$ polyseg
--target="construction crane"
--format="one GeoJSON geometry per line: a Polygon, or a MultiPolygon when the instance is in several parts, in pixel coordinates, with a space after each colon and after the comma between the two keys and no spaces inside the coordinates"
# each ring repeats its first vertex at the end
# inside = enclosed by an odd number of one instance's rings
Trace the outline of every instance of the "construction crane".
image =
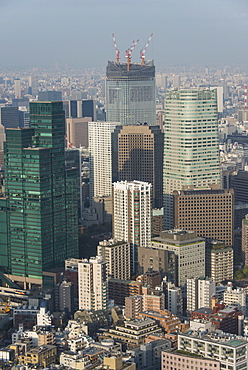
{"type": "Polygon", "coordinates": [[[125,56],[127,60],[127,70],[130,71],[131,57],[132,52],[135,47],[139,41],[139,39],[137,40],[132,42],[132,44],[130,48],[126,50],[126,54],[125,56]]]}
{"type": "Polygon", "coordinates": [[[146,44],[142,50],[140,52],[141,64],[144,65],[145,63],[145,53],[148,46],[152,38],[153,34],[152,32],[146,44]]]}
{"type": "Polygon", "coordinates": [[[112,33],[112,36],[114,44],[116,56],[116,62],[119,62],[120,58],[120,50],[118,49],[114,33],[112,33]]]}

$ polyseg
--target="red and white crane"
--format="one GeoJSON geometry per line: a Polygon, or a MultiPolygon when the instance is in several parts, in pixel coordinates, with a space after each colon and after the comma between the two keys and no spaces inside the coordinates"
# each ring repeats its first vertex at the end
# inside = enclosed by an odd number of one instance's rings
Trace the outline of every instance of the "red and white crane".
{"type": "Polygon", "coordinates": [[[114,44],[116,57],[116,62],[119,62],[120,58],[120,50],[118,49],[114,33],[112,33],[112,36],[114,44]]]}
{"type": "Polygon", "coordinates": [[[132,44],[130,48],[126,50],[126,54],[125,56],[127,60],[127,70],[130,71],[131,57],[132,52],[135,47],[139,41],[139,39],[137,40],[132,42],[132,44]]]}
{"type": "Polygon", "coordinates": [[[153,34],[152,32],[146,44],[142,50],[140,52],[141,64],[144,65],[145,63],[145,53],[148,46],[152,38],[153,34]]]}

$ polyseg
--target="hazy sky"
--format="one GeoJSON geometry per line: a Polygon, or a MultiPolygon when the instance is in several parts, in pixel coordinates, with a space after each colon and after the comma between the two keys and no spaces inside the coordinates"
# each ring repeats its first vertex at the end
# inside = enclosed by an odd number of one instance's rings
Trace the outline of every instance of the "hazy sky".
{"type": "Polygon", "coordinates": [[[218,64],[231,65],[248,63],[248,0],[67,0],[0,0],[0,31],[1,39],[0,66],[48,66],[57,62],[85,66],[105,66],[108,59],[113,60],[115,55],[111,33],[115,33],[122,60],[124,60],[125,50],[131,46],[132,40],[140,38],[140,41],[133,53],[133,61],[139,61],[139,51],[145,44],[151,32],[155,33],[146,54],[147,59],[154,58],[157,66],[170,65],[200,64],[209,65],[218,64]]]}

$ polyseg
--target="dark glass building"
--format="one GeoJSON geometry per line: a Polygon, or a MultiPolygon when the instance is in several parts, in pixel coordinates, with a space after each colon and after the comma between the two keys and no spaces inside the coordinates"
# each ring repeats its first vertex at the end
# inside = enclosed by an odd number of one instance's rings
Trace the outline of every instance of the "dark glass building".
{"type": "Polygon", "coordinates": [[[31,283],[37,283],[45,276],[44,272],[63,265],[66,258],[78,256],[78,202],[77,198],[78,188],[77,172],[74,168],[66,170],[65,163],[64,137],[65,133],[65,120],[62,102],[35,102],[30,104],[30,128],[7,129],[5,147],[6,193],[5,204],[2,199],[2,229],[6,230],[5,245],[1,245],[1,270],[13,276],[16,281],[31,283]],[[6,219],[3,214],[7,213],[6,219]]]}

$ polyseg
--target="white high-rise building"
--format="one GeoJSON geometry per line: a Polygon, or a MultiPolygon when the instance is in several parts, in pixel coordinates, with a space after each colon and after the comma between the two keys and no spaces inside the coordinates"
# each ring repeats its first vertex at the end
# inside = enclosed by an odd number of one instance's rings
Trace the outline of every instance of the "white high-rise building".
{"type": "Polygon", "coordinates": [[[112,194],[112,139],[111,135],[114,131],[118,123],[112,122],[89,122],[88,127],[89,147],[90,185],[90,193],[91,203],[94,197],[110,197],[112,194]]]}
{"type": "Polygon", "coordinates": [[[202,278],[198,279],[198,308],[207,307],[209,307],[210,309],[212,302],[212,296],[216,294],[216,285],[213,279],[209,278],[202,278]]]}
{"type": "Polygon", "coordinates": [[[199,89],[186,89],[188,90],[167,91],[166,98],[164,136],[164,172],[163,176],[164,198],[165,228],[169,229],[173,227],[173,190],[182,190],[184,186],[194,185],[196,187],[207,186],[211,184],[221,184],[220,171],[218,125],[217,96],[216,90],[199,89]]]}
{"type": "Polygon", "coordinates": [[[241,288],[233,289],[232,283],[230,282],[229,281],[227,288],[227,289],[224,293],[224,298],[223,296],[224,302],[225,304],[229,305],[233,305],[238,307],[238,309],[242,311],[245,316],[247,316],[246,299],[247,294],[244,288],[241,288]]]}
{"type": "Polygon", "coordinates": [[[21,83],[20,79],[15,79],[14,82],[14,90],[15,98],[20,99],[21,97],[21,83]]]}
{"type": "Polygon", "coordinates": [[[137,251],[137,247],[151,247],[151,197],[152,185],[148,183],[140,181],[121,181],[113,184],[113,226],[112,230],[114,239],[121,241],[125,241],[131,243],[131,267],[132,273],[135,269],[135,265],[138,260],[137,251]]]}
{"type": "Polygon", "coordinates": [[[84,259],[78,262],[78,277],[79,299],[79,309],[94,310],[99,310],[107,308],[108,300],[108,289],[107,272],[107,268],[106,263],[101,256],[97,256],[89,259],[90,260],[84,259]]]}

